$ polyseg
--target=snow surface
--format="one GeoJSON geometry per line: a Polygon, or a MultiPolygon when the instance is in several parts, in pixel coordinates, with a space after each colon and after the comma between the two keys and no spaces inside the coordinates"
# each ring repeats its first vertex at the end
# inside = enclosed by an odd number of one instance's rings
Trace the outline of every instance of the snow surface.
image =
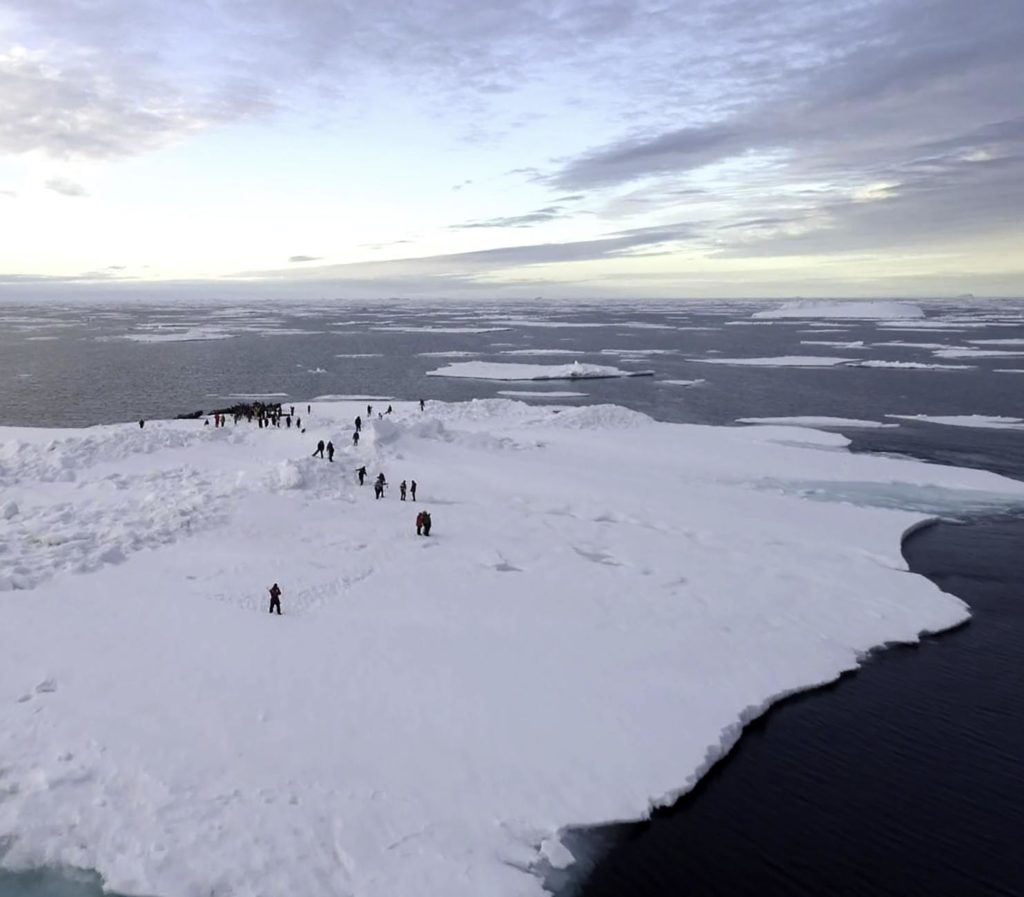
{"type": "Polygon", "coordinates": [[[706,380],[702,378],[696,379],[667,379],[656,381],[658,385],[668,385],[691,386],[701,384],[706,382],[706,380]]]}
{"type": "Polygon", "coordinates": [[[512,328],[501,326],[471,327],[439,326],[417,326],[395,325],[370,326],[371,331],[410,333],[462,334],[478,334],[507,331],[512,328]]]}
{"type": "Polygon", "coordinates": [[[69,430],[0,429],[0,579],[6,588],[0,661],[0,866],[11,869],[50,864],[97,869],[111,890],[149,895],[541,897],[542,883],[527,870],[542,857],[569,862],[558,834],[564,826],[637,818],[688,789],[739,736],[741,727],[780,696],[833,680],[875,647],[955,625],[968,616],[962,602],[906,570],[899,539],[923,514],[849,503],[940,502],[952,511],[962,504],[1024,502],[1024,485],[989,473],[848,452],[843,435],[788,427],[715,427],[662,423],[615,405],[556,409],[493,398],[458,404],[397,404],[390,418],[368,421],[358,449],[347,444],[358,402],[317,403],[304,420],[311,432],[175,421],[69,430]],[[420,483],[419,504],[375,500],[352,474],[358,465],[420,483]],[[342,446],[333,464],[308,456],[320,437],[342,446]],[[433,511],[433,535],[417,538],[412,520],[419,507],[433,511]],[[268,616],[266,588],[280,582],[284,617],[268,616]]]}
{"type": "Polygon", "coordinates": [[[713,364],[790,367],[827,367],[851,362],[851,358],[845,357],[811,356],[798,355],[792,356],[738,358],[690,358],[691,361],[713,364]]]}
{"type": "Polygon", "coordinates": [[[507,381],[599,379],[630,377],[653,376],[654,371],[630,371],[611,366],[581,363],[577,361],[566,365],[546,365],[518,363],[467,362],[450,364],[442,368],[427,372],[428,376],[481,379],[507,381]]]}
{"type": "Polygon", "coordinates": [[[792,416],[790,417],[748,417],[736,419],[739,423],[790,425],[796,426],[828,428],[838,427],[855,428],[882,428],[898,426],[897,424],[888,424],[876,421],[823,416],[792,416]]]}
{"type": "Polygon", "coordinates": [[[794,318],[862,319],[887,320],[910,318],[924,318],[924,312],[918,305],[904,302],[876,301],[794,301],[785,303],[777,308],[756,312],[751,317],[759,319],[794,318]]]}
{"type": "Polygon", "coordinates": [[[997,429],[1004,429],[1019,430],[1024,429],[1024,419],[1009,417],[977,415],[952,415],[942,416],[920,414],[916,415],[887,414],[888,417],[952,426],[997,429]]]}
{"type": "Polygon", "coordinates": [[[844,349],[862,349],[866,347],[862,340],[852,341],[838,341],[816,340],[801,340],[801,345],[816,345],[844,349]]]}

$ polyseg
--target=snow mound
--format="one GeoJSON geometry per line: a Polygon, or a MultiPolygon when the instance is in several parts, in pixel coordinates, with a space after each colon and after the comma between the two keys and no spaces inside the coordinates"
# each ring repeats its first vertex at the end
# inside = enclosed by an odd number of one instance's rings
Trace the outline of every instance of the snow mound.
{"type": "Polygon", "coordinates": [[[612,366],[581,363],[577,361],[567,365],[548,365],[482,362],[472,362],[454,363],[433,371],[426,372],[430,376],[496,380],[505,381],[593,379],[648,376],[653,376],[653,371],[628,371],[612,366]]]}
{"type": "Polygon", "coordinates": [[[891,320],[924,318],[924,311],[914,303],[882,301],[794,301],[787,302],[776,308],[756,312],[751,316],[756,319],[813,318],[891,320]]]}
{"type": "Polygon", "coordinates": [[[301,489],[305,484],[305,477],[302,470],[296,462],[289,460],[284,460],[273,468],[270,483],[273,488],[287,490],[301,489]]]}
{"type": "Polygon", "coordinates": [[[545,421],[544,425],[557,427],[561,429],[588,430],[610,430],[631,429],[648,426],[654,423],[653,419],[647,415],[621,406],[606,404],[601,404],[569,409],[560,411],[552,421],[545,421]]]}

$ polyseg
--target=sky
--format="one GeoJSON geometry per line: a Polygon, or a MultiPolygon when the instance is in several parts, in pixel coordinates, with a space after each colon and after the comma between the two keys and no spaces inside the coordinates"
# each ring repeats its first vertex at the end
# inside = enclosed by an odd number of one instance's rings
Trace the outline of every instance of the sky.
{"type": "Polygon", "coordinates": [[[0,7],[0,297],[203,296],[328,298],[541,296],[566,298],[1024,295],[1024,2],[1017,0],[418,0],[5,0],[0,7]]]}

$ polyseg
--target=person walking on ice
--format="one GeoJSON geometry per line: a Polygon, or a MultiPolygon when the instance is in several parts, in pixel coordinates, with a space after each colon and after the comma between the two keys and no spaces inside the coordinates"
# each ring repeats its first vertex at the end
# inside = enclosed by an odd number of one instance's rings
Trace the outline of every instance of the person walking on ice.
{"type": "Polygon", "coordinates": [[[419,405],[421,412],[425,410],[425,401],[421,398],[419,401],[419,405]]]}
{"type": "Polygon", "coordinates": [[[412,480],[410,486],[411,498],[414,503],[416,500],[417,484],[415,480],[412,480]]]}
{"type": "Polygon", "coordinates": [[[384,489],[387,484],[383,472],[380,472],[374,484],[375,499],[380,499],[383,497],[384,489]]]}
{"type": "Polygon", "coordinates": [[[329,461],[333,463],[334,452],[335,454],[335,449],[332,441],[328,441],[326,445],[327,456],[329,461]]]}
{"type": "Polygon", "coordinates": [[[317,442],[317,447],[312,456],[315,457],[318,455],[322,458],[324,457],[325,444],[322,439],[317,442]]]}
{"type": "Polygon", "coordinates": [[[356,472],[359,480],[359,484],[361,487],[364,483],[365,476],[367,475],[367,470],[365,466],[361,466],[356,472]]]}
{"type": "Polygon", "coordinates": [[[360,432],[362,424],[361,417],[357,415],[354,421],[356,432],[360,432]]]}
{"type": "Polygon", "coordinates": [[[276,610],[277,615],[281,615],[281,606],[280,602],[281,590],[276,582],[275,582],[269,590],[270,598],[270,602],[269,613],[273,614],[276,610]]]}
{"type": "Polygon", "coordinates": [[[407,484],[404,479],[400,484],[400,501],[406,501],[407,488],[407,484]]]}
{"type": "Polygon", "coordinates": [[[418,536],[422,535],[423,519],[423,513],[422,511],[417,514],[415,521],[416,527],[416,532],[418,536]]]}
{"type": "Polygon", "coordinates": [[[353,432],[352,439],[354,446],[358,446],[360,437],[359,429],[353,432]]]}

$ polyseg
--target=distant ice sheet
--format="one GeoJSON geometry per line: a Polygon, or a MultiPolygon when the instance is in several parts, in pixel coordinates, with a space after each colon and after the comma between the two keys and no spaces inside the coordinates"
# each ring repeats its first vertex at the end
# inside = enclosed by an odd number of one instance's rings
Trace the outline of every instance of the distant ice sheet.
{"type": "Polygon", "coordinates": [[[653,371],[629,371],[610,366],[575,363],[564,365],[542,365],[507,363],[477,362],[464,362],[449,365],[426,373],[431,376],[509,381],[597,379],[653,376],[653,371]]]}
{"type": "Polygon", "coordinates": [[[887,320],[910,318],[924,318],[924,312],[919,305],[903,302],[873,301],[868,302],[858,301],[795,301],[786,303],[776,308],[755,312],[752,317],[759,319],[792,318],[808,319],[813,318],[858,319],[887,320]]]}
{"type": "Polygon", "coordinates": [[[364,358],[383,357],[383,353],[341,353],[334,356],[338,358],[364,358]]]}
{"type": "Polygon", "coordinates": [[[790,417],[749,417],[736,419],[739,423],[760,424],[787,425],[817,428],[886,428],[899,426],[896,424],[890,424],[871,420],[853,419],[837,417],[819,416],[792,416],[790,417]]]}
{"type": "Polygon", "coordinates": [[[667,385],[688,386],[692,386],[704,383],[707,381],[703,378],[696,379],[667,379],[655,381],[657,385],[667,385]]]}
{"type": "Polygon", "coordinates": [[[825,367],[846,364],[852,360],[848,357],[808,356],[799,355],[797,356],[757,357],[747,358],[690,358],[691,361],[712,364],[762,366],[773,367],[825,367]]]}
{"type": "Polygon", "coordinates": [[[841,349],[861,349],[865,348],[865,344],[863,340],[851,341],[838,341],[816,340],[801,340],[801,345],[815,345],[841,349]]]}

